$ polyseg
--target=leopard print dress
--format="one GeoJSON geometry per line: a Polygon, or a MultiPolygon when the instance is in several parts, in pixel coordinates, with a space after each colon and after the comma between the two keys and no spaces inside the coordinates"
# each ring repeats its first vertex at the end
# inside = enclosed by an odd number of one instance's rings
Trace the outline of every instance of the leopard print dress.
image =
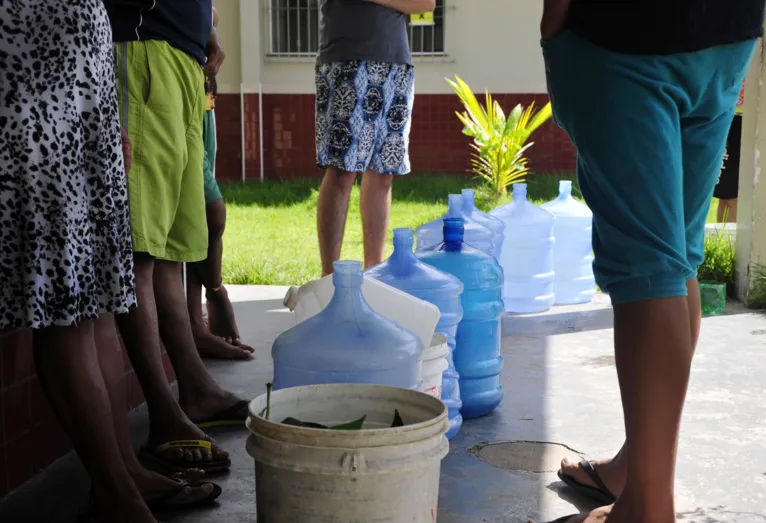
{"type": "Polygon", "coordinates": [[[120,138],[110,24],[101,0],[0,0],[0,330],[28,327],[72,326],[107,312],[124,313],[136,304],[127,184],[120,138]]]}

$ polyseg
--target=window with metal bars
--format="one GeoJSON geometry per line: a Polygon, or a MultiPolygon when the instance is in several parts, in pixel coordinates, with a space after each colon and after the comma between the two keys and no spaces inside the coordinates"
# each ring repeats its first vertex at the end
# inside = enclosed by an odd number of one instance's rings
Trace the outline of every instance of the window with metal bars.
{"type": "MultiPolygon", "coordinates": [[[[270,55],[292,57],[313,56],[319,51],[319,0],[269,0],[270,44],[270,55]]],[[[437,0],[433,25],[408,25],[408,32],[412,54],[418,56],[440,55],[445,53],[445,0],[437,0]]]]}

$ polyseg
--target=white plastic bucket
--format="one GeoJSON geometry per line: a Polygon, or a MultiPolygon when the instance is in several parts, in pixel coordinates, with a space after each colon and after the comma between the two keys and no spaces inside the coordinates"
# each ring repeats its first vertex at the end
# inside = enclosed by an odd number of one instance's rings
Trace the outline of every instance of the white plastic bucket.
{"type": "Polygon", "coordinates": [[[288,426],[256,416],[266,408],[266,395],[252,400],[247,425],[252,434],[247,443],[247,451],[255,460],[257,523],[354,523],[363,522],[390,523],[434,523],[436,519],[441,461],[448,453],[449,445],[444,435],[448,428],[447,409],[440,400],[416,391],[382,386],[358,384],[333,384],[291,388],[273,392],[271,396],[270,419],[280,421],[287,417],[330,425],[349,422],[366,415],[365,429],[358,431],[339,431],[288,426]],[[389,428],[397,408],[406,426],[389,428]]]}
{"type": "Polygon", "coordinates": [[[448,367],[447,357],[450,350],[445,336],[439,333],[435,333],[432,338],[429,348],[424,352],[422,373],[424,390],[425,393],[436,398],[441,398],[442,388],[443,373],[448,367]]]}

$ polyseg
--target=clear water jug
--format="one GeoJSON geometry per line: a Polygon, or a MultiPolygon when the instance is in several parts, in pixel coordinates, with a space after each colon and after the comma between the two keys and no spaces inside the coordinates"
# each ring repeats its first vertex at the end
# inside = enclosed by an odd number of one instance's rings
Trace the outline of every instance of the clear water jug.
{"type": "Polygon", "coordinates": [[[492,211],[492,215],[503,221],[508,232],[504,241],[500,261],[505,277],[503,291],[503,298],[506,312],[521,313],[541,312],[549,309],[554,303],[554,216],[549,212],[528,201],[526,184],[514,184],[513,189],[513,201],[492,211]]]}
{"type": "Polygon", "coordinates": [[[495,258],[463,242],[463,218],[445,218],[443,230],[444,239],[443,243],[416,254],[422,261],[457,277],[464,285],[461,301],[464,316],[457,329],[454,362],[460,377],[460,384],[463,407],[461,411],[464,418],[473,418],[488,414],[500,404],[504,393],[499,376],[503,366],[503,357],[500,353],[501,345],[501,320],[503,305],[501,296],[503,279],[503,271],[495,258]]]}
{"type": "Polygon", "coordinates": [[[454,366],[453,355],[458,325],[463,316],[460,298],[464,285],[457,278],[419,260],[413,253],[413,229],[395,229],[393,238],[394,250],[390,258],[380,264],[365,271],[365,276],[380,281],[437,306],[440,312],[440,319],[435,330],[445,336],[451,352],[447,357],[449,366],[443,375],[441,398],[449,410],[450,428],[446,436],[450,439],[456,435],[462,424],[460,410],[462,406],[459,383],[459,376],[454,366]]]}
{"type": "Polygon", "coordinates": [[[494,250],[493,254],[498,261],[501,255],[504,238],[505,225],[502,221],[489,214],[479,210],[475,205],[475,193],[474,189],[463,189],[461,194],[463,207],[463,214],[469,217],[480,224],[488,228],[492,231],[493,235],[494,250]]]}
{"type": "Polygon", "coordinates": [[[339,383],[365,383],[417,389],[421,386],[423,343],[418,336],[372,310],[362,296],[362,263],[355,261],[339,261],[334,264],[333,284],[335,288],[332,300],[321,312],[281,334],[272,345],[272,355],[274,362],[274,389],[280,389],[305,385],[339,383]]]}
{"type": "Polygon", "coordinates": [[[592,213],[588,206],[572,198],[572,181],[560,181],[560,193],[558,198],[541,206],[555,216],[554,236],[556,242],[554,252],[555,284],[555,303],[560,305],[588,303],[592,300],[596,292],[595,282],[592,265],[593,261],[592,248],[592,213]]]}
{"type": "Polygon", "coordinates": [[[465,242],[473,247],[494,256],[495,249],[493,232],[488,228],[467,216],[463,212],[462,195],[452,193],[449,197],[449,211],[444,217],[425,224],[416,230],[417,246],[416,252],[441,244],[443,240],[443,219],[450,217],[462,217],[464,221],[465,235],[465,242]]]}

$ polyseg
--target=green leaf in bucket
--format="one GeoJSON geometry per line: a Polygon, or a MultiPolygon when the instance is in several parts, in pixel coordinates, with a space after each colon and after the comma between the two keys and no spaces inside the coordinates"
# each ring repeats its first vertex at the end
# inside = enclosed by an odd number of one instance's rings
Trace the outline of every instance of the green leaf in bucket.
{"type": "Polygon", "coordinates": [[[366,418],[366,415],[359,419],[351,422],[330,427],[328,427],[332,430],[361,430],[363,426],[364,422],[366,418]]]}
{"type": "Polygon", "coordinates": [[[282,421],[282,424],[307,428],[327,429],[330,427],[316,423],[308,422],[304,422],[292,417],[288,417],[282,421]]]}
{"type": "Polygon", "coordinates": [[[259,413],[259,417],[263,417],[264,419],[269,420],[270,414],[270,402],[273,385],[272,383],[266,383],[267,390],[267,394],[266,407],[259,413]]]}
{"type": "Polygon", "coordinates": [[[398,410],[399,409],[395,409],[395,416],[391,426],[391,428],[400,427],[404,426],[404,423],[402,419],[398,410]]]}

